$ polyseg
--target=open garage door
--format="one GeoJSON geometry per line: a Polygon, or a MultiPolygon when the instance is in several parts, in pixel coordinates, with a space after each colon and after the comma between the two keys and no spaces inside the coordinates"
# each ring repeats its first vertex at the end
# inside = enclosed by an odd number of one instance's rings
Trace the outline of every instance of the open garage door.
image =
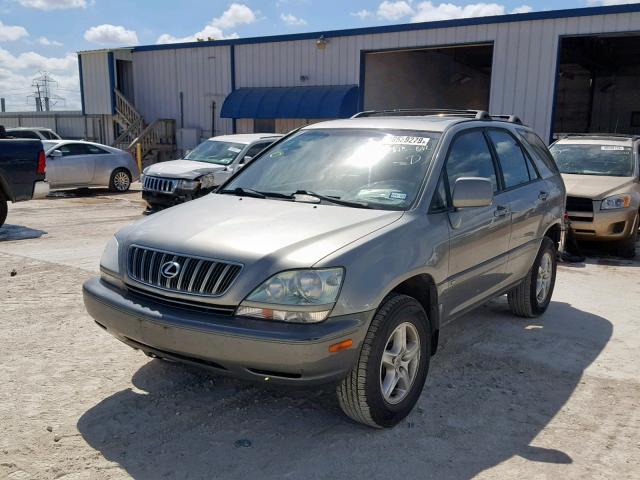
{"type": "Polygon", "coordinates": [[[492,44],[435,48],[409,49],[389,51],[368,52],[363,56],[364,88],[364,110],[402,108],[440,108],[488,110],[489,102],[493,48],[492,44]]]}
{"type": "Polygon", "coordinates": [[[613,133],[640,134],[640,34],[620,35],[565,37],[561,39],[558,77],[556,85],[553,132],[556,136],[562,133],[613,133]]]}

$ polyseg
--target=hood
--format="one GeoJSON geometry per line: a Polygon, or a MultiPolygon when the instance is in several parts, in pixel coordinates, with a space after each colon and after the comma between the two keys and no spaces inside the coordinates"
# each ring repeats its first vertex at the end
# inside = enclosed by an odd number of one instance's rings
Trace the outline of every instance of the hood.
{"type": "Polygon", "coordinates": [[[174,161],[162,162],[151,165],[144,175],[168,177],[166,178],[194,179],[204,174],[224,170],[226,167],[222,165],[218,165],[210,163],[190,160],[172,160],[174,161]]]}
{"type": "Polygon", "coordinates": [[[127,245],[135,244],[183,254],[241,262],[247,266],[262,265],[265,270],[310,267],[334,251],[401,218],[404,212],[361,209],[336,206],[212,194],[153,215],[133,224],[119,233],[127,245]]]}
{"type": "Polygon", "coordinates": [[[601,200],[616,193],[626,193],[621,191],[634,183],[634,177],[628,177],[598,176],[592,175],[561,174],[567,190],[567,195],[588,198],[595,200],[601,200]]]}

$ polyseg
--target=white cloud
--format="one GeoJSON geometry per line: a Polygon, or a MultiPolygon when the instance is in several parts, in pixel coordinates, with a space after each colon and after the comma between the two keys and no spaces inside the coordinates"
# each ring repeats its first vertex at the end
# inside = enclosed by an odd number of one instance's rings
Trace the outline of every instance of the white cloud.
{"type": "Polygon", "coordinates": [[[21,5],[28,8],[32,8],[40,10],[70,9],[77,8],[86,8],[87,4],[86,0],[18,0],[21,5]]]}
{"type": "MultiPolygon", "coordinates": [[[[376,14],[379,19],[395,21],[407,18],[412,22],[423,22],[486,16],[503,15],[508,12],[503,4],[478,2],[474,4],[458,5],[450,3],[443,3],[435,4],[429,0],[414,4],[412,0],[404,1],[390,1],[386,0],[379,4],[376,14]]],[[[510,13],[527,13],[533,10],[531,6],[523,5],[513,9],[510,13]]],[[[368,17],[370,12],[364,10],[353,14],[363,19],[368,17]]],[[[615,0],[588,0],[592,1],[617,1],[615,0]]]]}
{"type": "Polygon", "coordinates": [[[293,26],[303,26],[307,24],[307,22],[305,19],[297,17],[291,14],[281,14],[280,18],[281,18],[282,21],[288,25],[293,26]]]}
{"type": "Polygon", "coordinates": [[[11,68],[16,71],[29,70],[43,70],[56,72],[66,72],[73,68],[77,68],[77,54],[69,53],[62,57],[46,57],[33,51],[21,53],[17,56],[4,49],[0,48],[0,67],[11,68]]]}
{"type": "Polygon", "coordinates": [[[501,15],[505,13],[505,6],[494,3],[479,3],[460,6],[449,3],[443,3],[436,5],[429,1],[418,3],[415,14],[411,18],[411,22],[420,22],[433,21],[462,18],[501,15]]]}
{"type": "Polygon", "coordinates": [[[16,26],[6,25],[0,21],[0,42],[15,41],[28,36],[29,35],[27,31],[24,27],[20,26],[16,26]]]}
{"type": "Polygon", "coordinates": [[[385,0],[378,6],[377,13],[378,17],[387,20],[399,20],[399,19],[413,14],[414,11],[410,4],[406,1],[389,1],[385,0]]]}
{"type": "Polygon", "coordinates": [[[75,109],[80,109],[79,80],[78,76],[77,55],[73,53],[68,53],[62,57],[46,57],[34,52],[27,52],[15,55],[4,49],[0,48],[0,84],[5,92],[11,92],[6,95],[8,109],[13,111],[20,110],[35,110],[31,102],[27,103],[27,97],[31,92],[31,85],[34,78],[38,76],[40,71],[49,71],[57,83],[52,92],[61,97],[65,97],[66,102],[57,104],[54,108],[75,109]]]}
{"type": "Polygon", "coordinates": [[[229,7],[221,16],[213,19],[210,23],[210,25],[222,29],[227,29],[232,28],[238,25],[254,23],[257,20],[256,13],[251,10],[247,5],[243,4],[233,3],[229,7]]]}
{"type": "Polygon", "coordinates": [[[514,14],[528,13],[533,11],[533,8],[527,5],[523,5],[518,7],[517,7],[512,10],[511,13],[514,14]]]}
{"type": "Polygon", "coordinates": [[[238,38],[238,33],[225,34],[224,30],[240,25],[252,24],[257,21],[259,13],[252,10],[247,6],[243,4],[233,3],[223,13],[220,17],[213,18],[202,30],[191,35],[181,37],[177,37],[167,33],[163,34],[157,39],[157,43],[161,44],[166,43],[174,43],[193,42],[199,39],[206,40],[210,39],[217,40],[223,39],[238,38]]]}
{"type": "Polygon", "coordinates": [[[53,46],[60,47],[64,44],[60,42],[55,40],[51,40],[46,37],[42,36],[37,39],[38,43],[45,46],[53,46]]]}
{"type": "Polygon", "coordinates": [[[134,45],[138,43],[138,38],[135,31],[126,29],[122,26],[117,26],[109,24],[104,24],[89,28],[84,34],[85,39],[90,42],[103,45],[134,45]]]}
{"type": "Polygon", "coordinates": [[[359,10],[361,11],[351,13],[352,16],[356,16],[362,20],[364,20],[373,16],[373,13],[370,11],[365,9],[359,10]]]}

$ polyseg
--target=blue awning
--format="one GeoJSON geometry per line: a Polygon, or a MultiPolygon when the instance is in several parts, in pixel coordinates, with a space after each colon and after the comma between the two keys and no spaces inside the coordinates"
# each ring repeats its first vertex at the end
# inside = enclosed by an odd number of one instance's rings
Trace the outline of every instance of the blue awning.
{"type": "Polygon", "coordinates": [[[279,87],[267,88],[243,88],[237,89],[227,96],[222,107],[220,116],[224,118],[285,119],[299,118],[304,119],[339,118],[347,118],[358,112],[359,88],[355,85],[342,85],[340,86],[279,87]]]}

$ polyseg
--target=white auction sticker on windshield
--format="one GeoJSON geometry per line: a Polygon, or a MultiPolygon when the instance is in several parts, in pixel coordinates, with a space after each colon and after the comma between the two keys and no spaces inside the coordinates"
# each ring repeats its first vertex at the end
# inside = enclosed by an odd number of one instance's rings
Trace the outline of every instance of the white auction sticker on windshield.
{"type": "Polygon", "coordinates": [[[601,150],[608,151],[624,151],[625,149],[625,147],[621,146],[601,146],[601,150]]]}
{"type": "Polygon", "coordinates": [[[426,137],[414,136],[400,136],[388,135],[384,137],[382,144],[387,145],[403,145],[420,146],[425,147],[428,145],[430,138],[426,137]]]}
{"type": "Polygon", "coordinates": [[[234,153],[238,153],[242,150],[241,149],[234,147],[229,147],[228,150],[234,153]]]}

